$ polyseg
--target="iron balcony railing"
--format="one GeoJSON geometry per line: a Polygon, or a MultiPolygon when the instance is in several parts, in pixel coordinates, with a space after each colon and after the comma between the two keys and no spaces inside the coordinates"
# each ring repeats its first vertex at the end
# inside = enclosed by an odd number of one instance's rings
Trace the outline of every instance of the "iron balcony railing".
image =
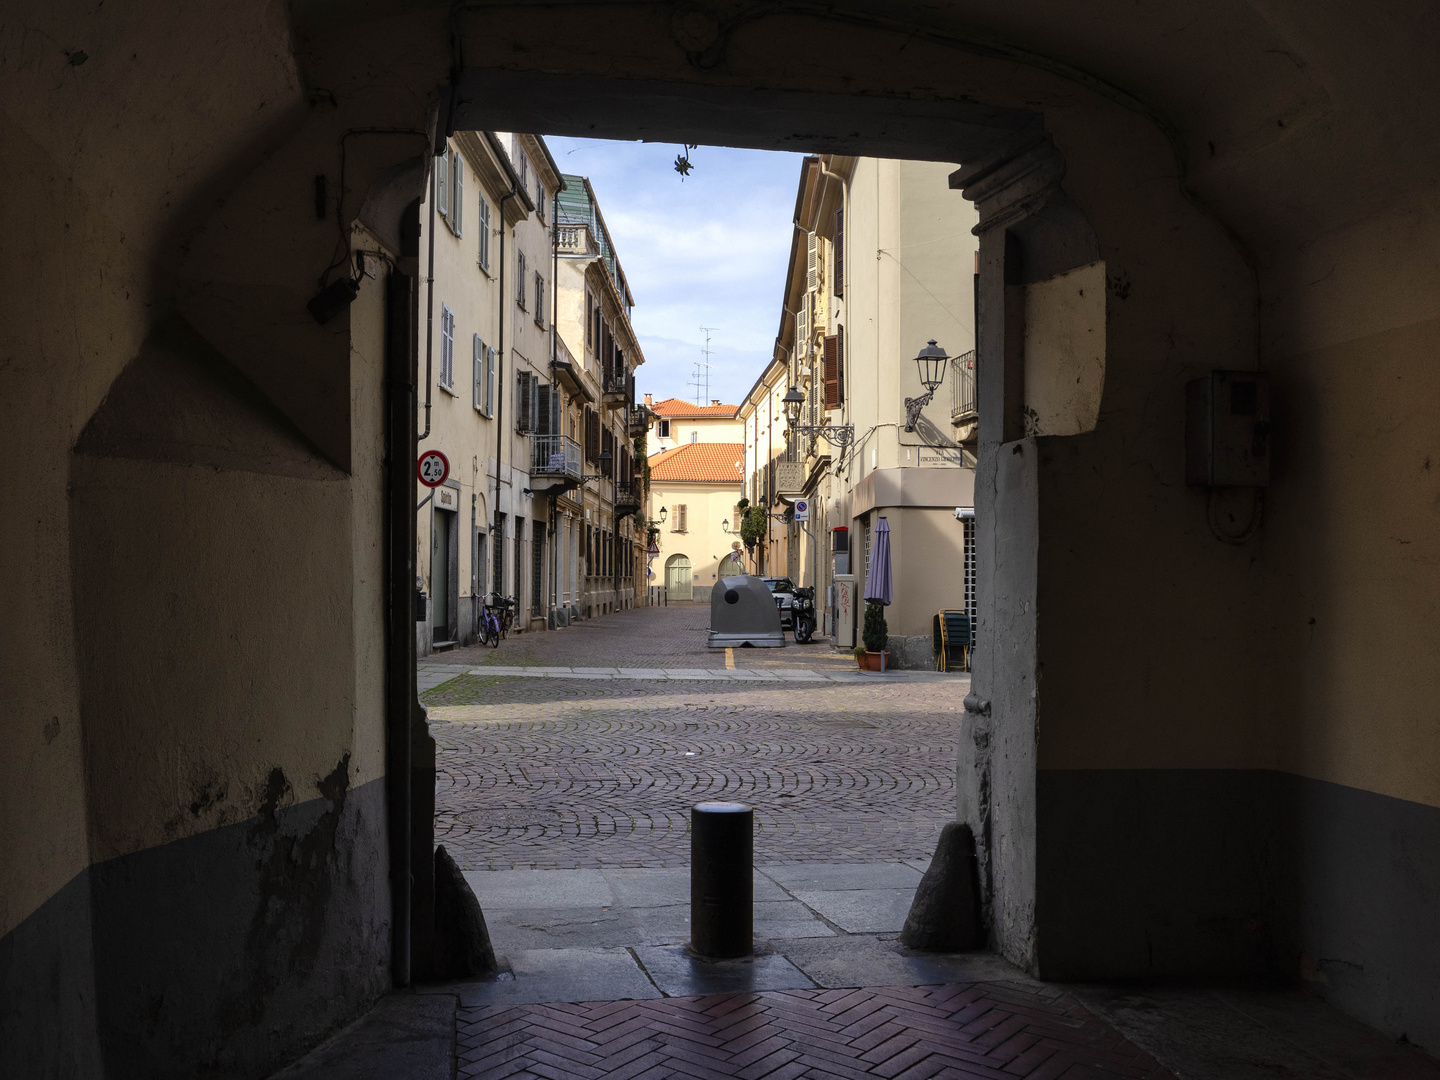
{"type": "Polygon", "coordinates": [[[601,380],[601,393],[607,395],[625,395],[628,399],[633,396],[633,386],[631,374],[625,365],[617,364],[612,368],[602,371],[601,380]]]}
{"type": "Polygon", "coordinates": [[[951,360],[949,378],[952,404],[951,413],[952,424],[957,426],[975,421],[978,416],[977,389],[977,367],[976,352],[972,350],[951,360]]]}
{"type": "Polygon", "coordinates": [[[614,492],[614,510],[617,515],[622,515],[636,512],[642,507],[641,478],[637,476],[628,481],[620,480],[615,483],[614,492]]]}
{"type": "Polygon", "coordinates": [[[570,437],[561,435],[538,435],[531,437],[531,474],[535,476],[565,476],[579,481],[583,474],[582,453],[578,442],[570,437]]]}

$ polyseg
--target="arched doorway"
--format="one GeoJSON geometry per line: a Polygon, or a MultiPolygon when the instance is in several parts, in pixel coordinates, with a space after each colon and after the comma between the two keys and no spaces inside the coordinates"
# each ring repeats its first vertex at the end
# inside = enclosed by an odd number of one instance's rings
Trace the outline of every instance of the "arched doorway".
{"type": "Polygon", "coordinates": [[[742,575],[746,573],[743,556],[739,551],[732,551],[720,562],[719,576],[722,578],[737,575],[742,575]]]}
{"type": "Polygon", "coordinates": [[[685,554],[676,554],[667,559],[665,567],[665,581],[669,599],[676,601],[691,601],[693,597],[693,564],[685,554]]]}

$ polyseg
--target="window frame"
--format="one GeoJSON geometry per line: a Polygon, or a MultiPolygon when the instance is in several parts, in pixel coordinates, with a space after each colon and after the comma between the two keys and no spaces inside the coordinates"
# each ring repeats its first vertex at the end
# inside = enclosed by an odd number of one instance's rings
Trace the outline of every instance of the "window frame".
{"type": "Polygon", "coordinates": [[[527,260],[524,252],[517,249],[516,256],[517,260],[516,275],[516,304],[522,310],[528,310],[527,303],[527,290],[526,286],[527,260]]]}
{"type": "Polygon", "coordinates": [[[542,328],[546,326],[544,312],[544,287],[545,281],[542,271],[534,271],[535,301],[533,316],[535,323],[542,328]]]}
{"type": "Polygon", "coordinates": [[[477,266],[488,276],[492,276],[490,261],[490,253],[491,213],[489,204],[482,190],[479,194],[478,220],[477,266]]]}

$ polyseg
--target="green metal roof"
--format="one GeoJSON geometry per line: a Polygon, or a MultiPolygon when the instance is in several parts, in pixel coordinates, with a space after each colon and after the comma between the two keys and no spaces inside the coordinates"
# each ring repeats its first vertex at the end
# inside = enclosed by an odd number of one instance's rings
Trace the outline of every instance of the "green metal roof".
{"type": "Polygon", "coordinates": [[[619,293],[628,307],[633,305],[633,300],[611,238],[600,211],[588,178],[573,174],[562,174],[564,185],[557,198],[559,224],[583,224],[589,226],[599,248],[599,255],[619,293]]]}

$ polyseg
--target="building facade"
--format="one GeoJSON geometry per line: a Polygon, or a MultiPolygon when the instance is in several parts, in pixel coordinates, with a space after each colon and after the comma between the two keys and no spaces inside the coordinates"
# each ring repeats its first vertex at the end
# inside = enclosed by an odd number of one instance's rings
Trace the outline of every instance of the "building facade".
{"type": "Polygon", "coordinates": [[[632,439],[633,369],[644,360],[629,321],[633,300],[586,179],[561,176],[542,138],[519,132],[458,132],[439,159],[421,214],[421,254],[431,269],[421,300],[424,389],[417,402],[420,449],[438,449],[449,460],[449,476],[423,500],[417,513],[417,647],[422,654],[475,640],[482,604],[506,597],[515,599],[515,631],[551,628],[633,604],[640,565],[633,516],[640,510],[639,475],[632,439]]]}
{"type": "Polygon", "coordinates": [[[835,641],[855,641],[855,626],[837,626],[837,609],[846,608],[857,623],[864,603],[836,606],[835,575],[852,576],[857,599],[864,594],[876,526],[885,518],[890,531],[893,601],[885,611],[893,666],[932,666],[931,619],[941,608],[974,611],[974,305],[972,277],[954,270],[975,265],[974,208],[950,194],[945,182],[951,167],[941,163],[830,156],[805,158],[797,191],[795,227],[776,354],[750,395],[758,468],[762,451],[770,457],[756,490],[792,507],[797,497],[809,500],[809,522],[788,521],[786,564],[798,584],[816,585],[823,626],[835,641]],[[944,366],[944,380],[928,397],[915,357],[934,338],[951,358],[944,366]],[[802,399],[789,407],[796,422],[788,440],[776,440],[776,396],[783,368],[785,383],[802,399]]]}
{"type": "Polygon", "coordinates": [[[748,571],[746,554],[739,538],[744,455],[742,443],[698,441],[663,451],[649,459],[650,487],[658,552],[650,561],[650,582],[664,591],[661,595],[668,603],[709,602],[710,590],[721,577],[748,571]]]}

